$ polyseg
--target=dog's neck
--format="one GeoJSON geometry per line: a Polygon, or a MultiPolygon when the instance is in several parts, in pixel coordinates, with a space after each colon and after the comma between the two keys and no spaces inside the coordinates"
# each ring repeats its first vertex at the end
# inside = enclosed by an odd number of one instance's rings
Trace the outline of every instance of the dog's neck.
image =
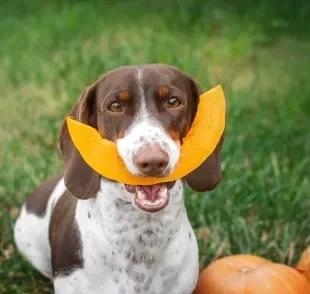
{"type": "Polygon", "coordinates": [[[117,256],[121,257],[120,261],[127,260],[131,263],[136,263],[149,258],[149,260],[144,260],[146,266],[151,266],[153,258],[159,252],[165,250],[174,236],[182,229],[182,225],[187,217],[184,205],[183,189],[183,185],[182,181],[177,181],[169,192],[170,194],[170,203],[164,210],[154,214],[150,214],[140,211],[132,204],[131,200],[134,196],[125,190],[121,184],[104,180],[102,180],[100,191],[96,198],[87,200],[79,201],[77,208],[77,220],[80,226],[85,226],[88,230],[81,230],[83,241],[91,243],[94,238],[94,244],[90,244],[87,248],[92,247],[93,252],[108,252],[107,256],[114,257],[113,263],[117,262],[117,256]]]}

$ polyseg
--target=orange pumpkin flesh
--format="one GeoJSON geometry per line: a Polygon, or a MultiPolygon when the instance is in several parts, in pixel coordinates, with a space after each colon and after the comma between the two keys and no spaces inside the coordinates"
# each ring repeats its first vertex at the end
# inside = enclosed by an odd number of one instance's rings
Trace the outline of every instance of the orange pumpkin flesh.
{"type": "Polygon", "coordinates": [[[310,281],[310,247],[303,252],[296,266],[296,269],[300,272],[305,275],[308,280],[310,281]]]}
{"type": "Polygon", "coordinates": [[[212,153],[219,141],[224,130],[225,124],[225,101],[223,92],[221,86],[218,86],[201,95],[196,116],[190,130],[184,139],[181,148],[181,152],[180,159],[174,171],[170,176],[162,178],[147,178],[135,176],[128,171],[118,153],[116,144],[101,137],[97,130],[89,126],[79,122],[69,117],[67,119],[68,130],[75,146],[87,164],[104,177],[120,182],[131,185],[151,185],[159,183],[173,181],[182,178],[200,166],[205,159],[212,153]]]}
{"type": "Polygon", "coordinates": [[[310,294],[310,284],[304,276],[294,269],[286,265],[274,263],[263,258],[252,255],[236,255],[219,259],[210,264],[206,269],[201,272],[194,294],[238,294],[242,293],[247,294],[310,294]]]}

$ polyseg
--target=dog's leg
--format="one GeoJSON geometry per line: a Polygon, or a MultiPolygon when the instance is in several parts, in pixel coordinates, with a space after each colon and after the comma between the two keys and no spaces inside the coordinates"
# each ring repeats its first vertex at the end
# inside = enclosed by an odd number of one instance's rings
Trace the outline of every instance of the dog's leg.
{"type": "Polygon", "coordinates": [[[49,224],[53,208],[66,189],[64,185],[63,180],[58,177],[53,177],[37,188],[27,199],[23,205],[19,216],[15,224],[14,231],[14,239],[18,250],[40,273],[48,278],[52,279],[51,256],[49,238],[49,224]]]}
{"type": "Polygon", "coordinates": [[[23,205],[21,211],[20,215],[16,222],[14,229],[14,235],[15,243],[18,249],[23,256],[42,274],[48,278],[52,278],[51,264],[50,259],[50,251],[48,241],[48,220],[44,218],[37,217],[36,215],[28,213],[26,210],[25,205],[23,205]]]}

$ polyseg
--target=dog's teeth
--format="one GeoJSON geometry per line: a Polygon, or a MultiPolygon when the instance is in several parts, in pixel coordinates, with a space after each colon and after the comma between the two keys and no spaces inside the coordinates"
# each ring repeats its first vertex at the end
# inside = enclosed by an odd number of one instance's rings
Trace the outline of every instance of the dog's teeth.
{"type": "Polygon", "coordinates": [[[137,196],[138,199],[140,200],[144,200],[145,198],[145,194],[142,192],[138,191],[137,196]]]}
{"type": "Polygon", "coordinates": [[[150,207],[155,207],[161,205],[166,201],[168,196],[168,192],[167,188],[165,188],[160,191],[159,190],[155,200],[150,200],[146,192],[145,194],[144,191],[137,191],[136,198],[142,205],[150,207]]]}
{"type": "Polygon", "coordinates": [[[162,203],[163,202],[162,199],[158,199],[154,201],[145,200],[143,201],[144,205],[151,206],[156,206],[162,203]]]}
{"type": "Polygon", "coordinates": [[[162,199],[166,197],[168,193],[168,191],[166,187],[165,189],[164,189],[161,191],[159,193],[160,198],[162,198],[162,199]]]}

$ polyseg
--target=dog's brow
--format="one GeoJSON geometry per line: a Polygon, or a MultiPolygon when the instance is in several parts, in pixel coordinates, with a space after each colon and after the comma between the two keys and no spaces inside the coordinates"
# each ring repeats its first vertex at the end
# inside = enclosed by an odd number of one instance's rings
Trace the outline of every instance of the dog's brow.
{"type": "Polygon", "coordinates": [[[127,91],[123,90],[121,91],[117,94],[117,96],[118,98],[123,101],[127,101],[129,99],[129,95],[127,91]]]}
{"type": "Polygon", "coordinates": [[[158,92],[160,97],[164,98],[165,97],[169,94],[169,88],[165,86],[162,87],[161,86],[158,92]]]}
{"type": "Polygon", "coordinates": [[[103,111],[105,107],[105,101],[107,97],[112,96],[118,97],[121,100],[127,100],[129,97],[128,92],[122,88],[118,86],[117,88],[113,88],[108,91],[103,97],[102,95],[100,106],[100,110],[103,111]],[[126,95],[127,93],[127,97],[126,99],[126,95]]]}

